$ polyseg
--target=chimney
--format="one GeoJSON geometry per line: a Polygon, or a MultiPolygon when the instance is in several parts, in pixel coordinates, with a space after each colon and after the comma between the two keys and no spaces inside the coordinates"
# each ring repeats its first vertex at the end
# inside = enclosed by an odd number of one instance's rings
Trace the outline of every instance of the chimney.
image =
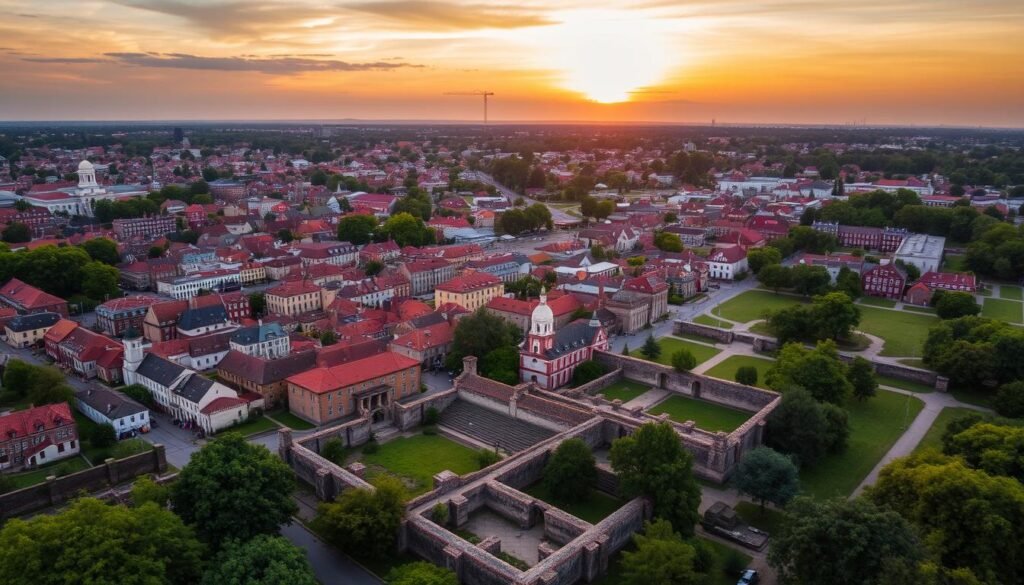
{"type": "Polygon", "coordinates": [[[467,374],[476,375],[477,371],[477,362],[478,358],[474,356],[467,356],[463,358],[463,372],[467,374]]]}

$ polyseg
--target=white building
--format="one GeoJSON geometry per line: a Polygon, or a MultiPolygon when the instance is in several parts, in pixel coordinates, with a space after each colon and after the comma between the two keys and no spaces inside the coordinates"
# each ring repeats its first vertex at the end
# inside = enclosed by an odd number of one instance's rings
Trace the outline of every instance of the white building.
{"type": "Polygon", "coordinates": [[[81,390],[75,393],[76,408],[91,420],[99,424],[108,424],[113,427],[119,439],[123,438],[133,431],[138,432],[148,431],[150,424],[149,412],[147,408],[120,393],[99,386],[81,390]]]}
{"type": "Polygon", "coordinates": [[[200,290],[219,290],[223,285],[242,284],[239,270],[215,270],[213,271],[157,280],[157,292],[171,297],[178,300],[187,300],[197,295],[200,290]]]}
{"type": "Polygon", "coordinates": [[[905,238],[895,254],[895,260],[902,260],[905,264],[916,266],[922,274],[929,272],[937,272],[942,260],[945,238],[923,234],[910,234],[905,238]]]}
{"type": "Polygon", "coordinates": [[[266,359],[273,359],[286,356],[291,352],[290,339],[288,335],[278,323],[263,324],[262,319],[257,326],[243,328],[235,332],[230,339],[230,348],[245,354],[266,359]]]}
{"type": "Polygon", "coordinates": [[[748,271],[748,264],[746,251],[738,246],[714,249],[709,255],[706,262],[709,269],[709,275],[711,278],[724,280],[733,280],[737,274],[748,271]]]}
{"type": "Polygon", "coordinates": [[[70,215],[93,216],[93,208],[97,201],[148,195],[149,189],[140,185],[121,185],[103,186],[97,183],[95,166],[87,160],[82,160],[78,168],[78,187],[61,188],[50,191],[37,191],[25,193],[21,198],[34,206],[45,208],[51,213],[62,212],[70,215]]]}

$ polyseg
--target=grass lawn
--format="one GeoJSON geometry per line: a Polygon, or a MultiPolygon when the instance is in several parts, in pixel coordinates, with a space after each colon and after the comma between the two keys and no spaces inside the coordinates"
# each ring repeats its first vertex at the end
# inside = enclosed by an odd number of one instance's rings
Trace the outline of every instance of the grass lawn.
{"type": "Polygon", "coordinates": [[[732,323],[718,319],[706,314],[701,314],[694,318],[693,322],[704,325],[726,329],[732,329],[733,325],[732,323]]]}
{"type": "Polygon", "coordinates": [[[758,378],[755,386],[763,388],[767,388],[765,380],[768,371],[773,364],[773,360],[750,356],[734,355],[724,360],[705,372],[707,375],[725,380],[733,381],[737,370],[741,367],[746,366],[752,366],[756,368],[758,373],[758,378]]]}
{"type": "Polygon", "coordinates": [[[667,413],[672,420],[681,423],[691,420],[701,429],[712,432],[723,431],[728,433],[734,430],[750,418],[751,413],[730,408],[707,401],[676,395],[660,403],[647,412],[656,415],[667,413]]]}
{"type": "MultiPolygon", "coordinates": [[[[80,456],[54,462],[29,471],[6,475],[11,481],[9,492],[35,485],[44,482],[46,478],[51,475],[62,476],[81,471],[90,467],[87,461],[80,456]]],[[[4,489],[0,493],[7,493],[4,489]]]]}
{"type": "Polygon", "coordinates": [[[848,406],[850,433],[847,450],[841,454],[827,456],[813,468],[801,471],[802,493],[820,498],[839,496],[848,497],[902,434],[924,406],[919,398],[879,389],[878,395],[865,402],[851,401],[848,406]]]}
{"type": "Polygon", "coordinates": [[[571,502],[562,504],[556,503],[543,482],[536,482],[523,492],[533,497],[553,505],[591,524],[596,524],[620,508],[625,502],[595,489],[590,490],[589,498],[585,500],[578,498],[571,502]]]}
{"type": "Polygon", "coordinates": [[[984,301],[981,315],[991,318],[1009,323],[1022,323],[1022,309],[1024,305],[1017,301],[989,298],[984,301]]]}
{"type": "MultiPolygon", "coordinates": [[[[673,353],[682,349],[688,349],[694,356],[698,365],[717,355],[721,350],[715,348],[710,346],[681,339],[672,337],[664,337],[657,340],[661,348],[661,354],[657,359],[653,360],[664,365],[671,365],[671,358],[673,353]]],[[[631,351],[630,355],[637,358],[646,359],[639,347],[631,351]]]]}
{"type": "Polygon", "coordinates": [[[1024,300],[1024,289],[1018,286],[1008,285],[1000,285],[1000,298],[1020,301],[1024,300]]]}
{"type": "Polygon", "coordinates": [[[767,532],[772,533],[776,533],[785,517],[785,513],[779,510],[767,507],[762,511],[760,505],[745,501],[740,501],[734,508],[738,516],[749,525],[767,532]]]}
{"type": "Polygon", "coordinates": [[[887,356],[910,357],[921,357],[923,349],[923,345],[930,327],[938,323],[938,318],[926,315],[867,307],[861,307],[862,318],[858,328],[862,331],[882,338],[885,342],[880,355],[887,356]]]}
{"type": "Polygon", "coordinates": [[[945,256],[945,260],[943,266],[943,270],[949,272],[963,272],[967,270],[967,268],[964,255],[949,254],[945,256]]]}
{"type": "Polygon", "coordinates": [[[277,412],[267,413],[267,418],[271,418],[278,423],[294,430],[307,430],[315,428],[315,425],[300,418],[288,411],[275,411],[277,412]]]}
{"type": "Polygon", "coordinates": [[[894,308],[897,302],[891,299],[890,299],[868,296],[859,298],[858,304],[888,308],[894,308]]]}
{"type": "Polygon", "coordinates": [[[924,369],[929,369],[924,362],[923,359],[917,358],[907,358],[896,360],[901,364],[917,368],[924,369]]]}
{"type": "MultiPolygon", "coordinates": [[[[915,453],[931,448],[941,450],[942,446],[941,439],[947,427],[953,420],[969,414],[979,412],[972,409],[961,407],[946,407],[940,413],[922,440],[914,450],[915,453]]],[[[1016,419],[1006,419],[998,418],[997,421],[1001,424],[1016,426],[1024,426],[1024,420],[1016,419]]]]}
{"type": "Polygon", "coordinates": [[[760,290],[751,290],[732,298],[718,306],[716,313],[722,317],[736,322],[745,323],[763,318],[766,312],[777,310],[803,303],[803,299],[799,297],[785,294],[776,294],[770,291],[760,290]]]}
{"type": "Polygon", "coordinates": [[[647,392],[652,387],[648,384],[642,383],[626,379],[622,379],[614,384],[598,392],[604,395],[606,399],[611,400],[619,399],[624,403],[629,401],[647,392]]]}
{"type": "Polygon", "coordinates": [[[917,313],[932,314],[932,315],[936,314],[936,309],[932,307],[928,307],[906,304],[903,306],[903,310],[917,313]]]}
{"type": "Polygon", "coordinates": [[[934,391],[934,387],[921,383],[909,381],[887,376],[878,375],[877,378],[879,384],[893,387],[920,393],[929,393],[934,391]]]}
{"type": "Polygon", "coordinates": [[[277,429],[278,425],[272,420],[265,416],[252,417],[241,423],[218,432],[220,433],[231,432],[236,432],[241,434],[246,437],[272,430],[277,429]]]}
{"type": "Polygon", "coordinates": [[[448,470],[460,475],[478,470],[476,451],[439,435],[417,435],[410,437],[401,437],[380,445],[376,453],[362,455],[361,460],[365,465],[378,467],[378,472],[389,472],[403,479],[412,496],[421,495],[432,488],[433,476],[441,471],[448,470]]]}
{"type": "Polygon", "coordinates": [[[992,402],[995,394],[995,389],[981,390],[973,389],[952,388],[950,392],[958,401],[988,408],[993,408],[992,402]]]}
{"type": "MultiPolygon", "coordinates": [[[[993,295],[991,288],[979,288],[976,294],[983,297],[989,297],[993,295]]],[[[979,284],[979,287],[984,286],[983,284],[979,284]]]]}

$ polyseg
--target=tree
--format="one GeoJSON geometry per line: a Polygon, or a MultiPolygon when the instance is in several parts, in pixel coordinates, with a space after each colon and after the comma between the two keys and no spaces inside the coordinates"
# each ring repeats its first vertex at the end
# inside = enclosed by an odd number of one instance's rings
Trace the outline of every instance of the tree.
{"type": "Polygon", "coordinates": [[[360,488],[346,490],[339,494],[335,502],[320,504],[314,524],[320,534],[324,535],[326,539],[346,553],[361,558],[382,559],[392,552],[404,511],[405,490],[398,478],[382,475],[375,478],[373,490],[360,488]]]}
{"type": "Polygon", "coordinates": [[[859,274],[851,270],[847,267],[843,265],[836,279],[835,290],[846,294],[852,299],[858,299],[862,294],[862,289],[861,278],[859,274]]]}
{"type": "Polygon", "coordinates": [[[735,373],[735,381],[739,383],[751,386],[756,386],[758,379],[758,369],[754,366],[740,366],[735,373]]]}
{"type": "Polygon", "coordinates": [[[999,414],[1007,417],[1016,418],[1024,417],[1024,381],[1018,381],[1001,385],[994,400],[994,408],[999,414]]]}
{"type": "Polygon", "coordinates": [[[814,298],[810,310],[810,315],[814,330],[814,338],[819,339],[839,339],[849,337],[854,327],[859,324],[861,316],[860,310],[854,303],[851,297],[844,293],[838,292],[832,292],[814,298]]]}
{"type": "Polygon", "coordinates": [[[319,338],[322,347],[326,347],[337,343],[337,336],[333,330],[329,330],[322,332],[319,338]]]}
{"type": "Polygon", "coordinates": [[[685,348],[683,348],[673,353],[671,357],[671,363],[674,369],[678,372],[687,372],[693,369],[697,364],[697,360],[691,351],[685,348]]]}
{"type": "Polygon", "coordinates": [[[692,469],[692,456],[684,449],[673,427],[665,423],[648,423],[639,427],[632,435],[613,441],[610,457],[612,467],[619,477],[620,489],[625,497],[645,495],[653,500],[653,516],[669,521],[674,529],[686,536],[690,536],[698,519],[698,508],[701,497],[701,490],[694,477],[692,469]]]}
{"type": "Polygon", "coordinates": [[[295,487],[294,477],[290,467],[261,445],[250,444],[238,433],[228,433],[217,438],[192,455],[190,461],[181,471],[172,489],[172,501],[175,511],[188,523],[194,526],[201,537],[216,548],[229,539],[247,540],[257,535],[277,533],[281,525],[287,523],[297,508],[291,497],[295,487]]]}
{"type": "Polygon", "coordinates": [[[660,344],[654,339],[653,334],[649,334],[649,335],[641,349],[641,353],[650,360],[656,360],[660,355],[662,350],[660,344]]]}
{"type": "Polygon", "coordinates": [[[431,243],[434,239],[433,231],[426,227],[423,220],[408,213],[403,212],[391,215],[380,228],[379,232],[384,237],[393,240],[399,247],[424,245],[431,243]]]}
{"type": "Polygon", "coordinates": [[[10,359],[4,368],[2,380],[5,393],[10,393],[19,397],[23,397],[27,395],[32,385],[35,369],[38,367],[17,359],[10,359]]]}
{"type": "Polygon", "coordinates": [[[828,451],[829,443],[828,423],[820,405],[809,393],[802,389],[792,388],[785,392],[779,405],[766,419],[766,444],[780,452],[795,456],[797,464],[805,468],[813,467],[828,451]]]}
{"type": "Polygon", "coordinates": [[[494,349],[483,356],[479,363],[480,374],[486,377],[506,384],[513,385],[519,382],[519,349],[512,345],[505,345],[494,349]]]}
{"type": "Polygon", "coordinates": [[[769,264],[761,268],[757,275],[760,283],[766,287],[771,289],[777,294],[780,289],[792,287],[792,270],[788,267],[783,266],[779,264],[769,264]]]}
{"type": "Polygon", "coordinates": [[[777,391],[783,392],[794,386],[807,390],[816,400],[842,405],[852,392],[852,386],[846,375],[846,368],[839,358],[835,344],[830,341],[822,341],[812,350],[805,349],[802,345],[795,343],[787,343],[779,353],[778,358],[766,374],[766,381],[769,387],[777,391]]]}
{"type": "Polygon", "coordinates": [[[978,315],[981,311],[981,307],[975,300],[974,295],[966,292],[956,291],[942,291],[935,303],[936,313],[942,319],[954,319],[962,317],[978,315]]]}
{"type": "Polygon", "coordinates": [[[820,405],[825,421],[825,438],[824,445],[828,453],[841,453],[846,450],[848,439],[850,433],[848,415],[847,411],[843,408],[835,404],[829,403],[823,403],[820,405]]]}
{"type": "Polygon", "coordinates": [[[590,448],[581,439],[573,438],[564,441],[556,448],[544,469],[543,483],[557,503],[566,503],[574,501],[584,501],[589,499],[592,487],[597,483],[597,471],[595,458],[590,448]]]}
{"type": "Polygon", "coordinates": [[[164,253],[164,249],[159,246],[153,246],[149,248],[147,256],[152,259],[158,258],[162,257],[164,253]]]}
{"type": "Polygon", "coordinates": [[[198,581],[202,565],[202,547],[191,530],[173,513],[151,503],[131,508],[120,505],[110,505],[93,498],[79,498],[59,513],[38,515],[27,520],[9,519],[0,531],[0,581],[6,585],[55,585],[69,583],[138,583],[190,585],[198,581]]]}
{"type": "Polygon", "coordinates": [[[297,547],[281,536],[259,535],[248,541],[230,541],[215,558],[203,576],[202,585],[220,585],[229,583],[235,585],[317,585],[317,580],[302,549],[297,547]]]}
{"type": "Polygon", "coordinates": [[[265,294],[262,292],[258,292],[249,294],[250,313],[253,318],[258,318],[266,312],[266,303],[265,294]]]}
{"type": "Polygon", "coordinates": [[[294,240],[294,236],[290,230],[286,228],[283,228],[277,231],[277,239],[284,243],[288,243],[294,240]]]}
{"type": "Polygon", "coordinates": [[[107,238],[93,238],[84,242],[81,246],[94,261],[98,261],[111,266],[117,265],[120,261],[120,255],[115,242],[107,238]]]}
{"type": "Polygon", "coordinates": [[[170,491],[169,486],[158,484],[148,477],[141,477],[136,479],[132,487],[131,494],[131,498],[133,505],[137,507],[148,503],[152,503],[162,508],[166,508],[170,497],[170,491]]]}
{"type": "Polygon", "coordinates": [[[668,232],[661,231],[655,232],[654,239],[654,245],[660,250],[670,252],[682,252],[683,246],[681,239],[678,235],[668,232]]]}
{"type": "Polygon", "coordinates": [[[98,448],[106,448],[114,445],[117,441],[117,435],[113,426],[108,423],[95,425],[89,434],[89,440],[92,446],[98,448]]]}
{"type": "Polygon", "coordinates": [[[390,585],[459,585],[458,577],[452,570],[423,561],[418,561],[401,565],[391,570],[386,577],[386,582],[390,585]]]}
{"type": "Polygon", "coordinates": [[[11,243],[21,243],[31,241],[31,230],[27,225],[21,222],[12,222],[2,231],[2,238],[4,242],[11,243]]]}
{"type": "Polygon", "coordinates": [[[678,533],[673,530],[673,525],[664,519],[645,523],[644,534],[634,534],[635,550],[622,552],[622,566],[623,582],[627,585],[652,585],[656,584],[693,585],[703,582],[704,575],[699,574],[695,569],[697,553],[693,546],[684,541],[678,533]]]}
{"type": "Polygon", "coordinates": [[[356,214],[344,216],[339,220],[337,230],[337,236],[339,241],[346,241],[356,245],[365,245],[371,241],[374,231],[377,228],[378,222],[376,217],[372,215],[356,214]]]}
{"type": "Polygon", "coordinates": [[[772,536],[773,542],[768,555],[768,562],[779,571],[780,581],[807,585],[816,584],[855,585],[882,583],[887,569],[893,561],[912,563],[923,557],[923,549],[911,525],[898,514],[886,508],[874,505],[865,498],[847,499],[843,498],[821,501],[809,498],[798,498],[789,505],[787,519],[772,536]]]}
{"type": "Polygon", "coordinates": [[[944,567],[970,569],[981,581],[989,583],[1019,583],[1024,572],[1024,560],[1019,553],[1024,547],[1024,484],[1011,478],[994,476],[969,467],[963,460],[926,452],[909,458],[898,459],[882,469],[877,482],[867,490],[867,497],[876,504],[890,507],[917,527],[932,556],[944,567]]]}
{"type": "MultiPolygon", "coordinates": [[[[461,370],[461,361],[463,356],[481,356],[485,359],[492,351],[502,348],[508,348],[514,351],[523,333],[515,326],[481,308],[471,315],[466,316],[459,320],[454,332],[449,367],[461,370]]],[[[495,354],[489,360],[496,366],[508,365],[507,355],[495,354]]],[[[485,370],[481,364],[480,372],[483,376],[485,370]]],[[[512,368],[517,371],[517,366],[512,368]]]]}
{"type": "Polygon", "coordinates": [[[852,385],[852,392],[854,397],[861,401],[865,400],[876,395],[878,386],[877,379],[871,362],[860,356],[856,356],[847,368],[847,377],[852,385]]]}
{"type": "Polygon", "coordinates": [[[984,420],[944,440],[944,453],[961,457],[970,467],[984,471],[990,475],[1007,476],[1024,483],[1024,429],[1014,426],[995,424],[984,420]]]}
{"type": "Polygon", "coordinates": [[[630,352],[628,344],[624,342],[623,347],[621,354],[625,356],[629,356],[630,352]]]}
{"type": "Polygon", "coordinates": [[[798,293],[805,296],[821,295],[827,292],[831,283],[831,277],[824,266],[818,266],[803,264],[799,264],[791,268],[791,274],[792,288],[798,293]]]}
{"type": "Polygon", "coordinates": [[[778,249],[770,247],[763,247],[761,248],[755,248],[748,251],[748,266],[751,272],[758,274],[762,268],[771,265],[779,265],[782,261],[782,254],[778,249]]]}
{"type": "Polygon", "coordinates": [[[733,482],[735,486],[741,493],[749,495],[758,501],[763,511],[766,501],[782,508],[799,492],[799,470],[790,458],[768,447],[758,447],[746,453],[737,467],[733,482]]]}
{"type": "Polygon", "coordinates": [[[380,262],[376,260],[370,260],[364,267],[364,271],[367,276],[375,276],[381,272],[384,268],[384,265],[380,262]]]}
{"type": "Polygon", "coordinates": [[[578,364],[573,372],[571,386],[576,387],[599,378],[607,373],[607,368],[601,363],[592,360],[588,360],[578,364]]]}
{"type": "Polygon", "coordinates": [[[120,296],[118,284],[120,274],[117,268],[100,262],[93,261],[86,264],[82,269],[82,278],[81,289],[83,294],[89,298],[98,301],[102,301],[120,296]]]}

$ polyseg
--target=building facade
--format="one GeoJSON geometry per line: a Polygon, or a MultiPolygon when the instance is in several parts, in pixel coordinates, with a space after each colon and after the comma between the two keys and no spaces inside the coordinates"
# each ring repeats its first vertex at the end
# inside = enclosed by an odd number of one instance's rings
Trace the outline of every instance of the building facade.
{"type": "Polygon", "coordinates": [[[491,299],[500,296],[504,293],[504,285],[498,277],[485,273],[475,272],[456,277],[435,287],[435,303],[437,307],[447,303],[452,303],[460,306],[471,312],[486,305],[491,299]]]}
{"type": "Polygon", "coordinates": [[[68,403],[46,405],[14,412],[0,417],[0,470],[19,470],[56,461],[78,455],[80,448],[76,426],[68,403]]]}
{"type": "Polygon", "coordinates": [[[531,382],[543,389],[552,390],[566,384],[571,380],[575,368],[581,363],[591,359],[595,350],[606,350],[608,346],[608,337],[602,325],[595,319],[573,321],[564,327],[556,329],[553,313],[547,305],[545,296],[541,296],[540,302],[533,312],[531,319],[532,325],[520,356],[520,379],[524,382],[531,382]]]}

